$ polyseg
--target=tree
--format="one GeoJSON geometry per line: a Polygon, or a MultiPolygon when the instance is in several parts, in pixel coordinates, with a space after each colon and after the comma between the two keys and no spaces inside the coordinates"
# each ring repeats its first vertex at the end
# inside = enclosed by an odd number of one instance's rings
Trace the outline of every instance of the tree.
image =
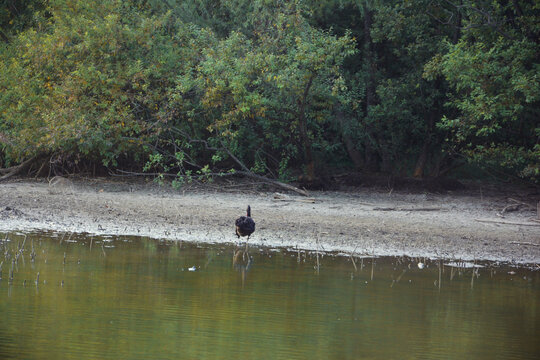
{"type": "Polygon", "coordinates": [[[82,162],[114,168],[150,169],[188,180],[193,174],[204,178],[234,170],[292,180],[301,175],[309,184],[322,174],[351,169],[401,176],[438,177],[456,165],[469,161],[538,181],[540,171],[538,45],[540,36],[539,5],[525,1],[457,0],[434,1],[342,0],[218,0],[98,0],[4,1],[0,11],[0,157],[3,167],[27,162],[28,158],[60,159],[74,167],[82,162]]]}
{"type": "Polygon", "coordinates": [[[29,0],[25,1],[7,0],[0,0],[0,40],[6,43],[10,42],[10,37],[18,32],[44,20],[49,16],[43,11],[46,6],[45,0],[29,0]]]}
{"type": "MultiPolygon", "coordinates": [[[[172,98],[184,108],[185,121],[190,124],[206,123],[206,129],[211,135],[208,140],[210,144],[224,146],[245,162],[252,165],[254,171],[277,170],[282,178],[291,162],[302,160],[307,179],[313,180],[316,176],[313,149],[326,146],[324,128],[330,123],[329,112],[336,100],[335,93],[340,80],[340,66],[346,57],[354,52],[353,41],[349,36],[336,37],[325,31],[315,29],[308,24],[295,4],[280,6],[265,13],[256,12],[257,18],[252,20],[252,33],[248,36],[239,32],[233,32],[225,39],[217,41],[203,51],[204,57],[194,71],[179,77],[177,91],[172,98]],[[268,157],[277,162],[268,165],[268,157]],[[194,94],[198,97],[192,102],[194,94]]],[[[200,132],[189,137],[206,137],[200,132]]]]}
{"type": "Polygon", "coordinates": [[[115,164],[118,159],[141,155],[140,147],[159,131],[159,110],[166,102],[167,88],[177,69],[180,49],[170,38],[176,36],[174,24],[169,15],[152,17],[124,5],[122,1],[54,1],[46,9],[51,18],[46,23],[20,32],[2,51],[4,55],[0,61],[0,71],[3,75],[0,81],[0,129],[4,152],[8,160],[16,161],[39,154],[57,155],[68,154],[75,160],[81,157],[102,162],[106,165],[115,164]]]}
{"type": "Polygon", "coordinates": [[[341,97],[341,109],[335,115],[343,130],[343,142],[353,163],[359,169],[365,172],[381,171],[395,175],[405,175],[424,176],[425,168],[430,166],[432,176],[442,157],[440,145],[442,136],[441,131],[433,125],[441,117],[446,90],[444,80],[427,80],[422,77],[423,67],[433,56],[443,50],[442,43],[452,33],[425,11],[431,1],[400,2],[380,1],[328,1],[314,12],[314,23],[327,28],[338,23],[334,31],[343,33],[348,26],[352,34],[358,38],[358,54],[345,62],[344,71],[348,92],[341,97]]]}
{"type": "Polygon", "coordinates": [[[446,141],[449,151],[465,156],[470,161],[497,169],[506,170],[521,177],[538,181],[540,177],[540,86],[538,57],[540,32],[539,14],[540,8],[537,4],[517,1],[507,2],[464,2],[460,5],[450,3],[453,10],[461,14],[461,37],[457,43],[447,43],[447,53],[435,57],[426,69],[426,76],[433,78],[440,74],[448,81],[452,88],[448,104],[455,114],[449,113],[438,124],[439,128],[451,133],[446,141]]]}

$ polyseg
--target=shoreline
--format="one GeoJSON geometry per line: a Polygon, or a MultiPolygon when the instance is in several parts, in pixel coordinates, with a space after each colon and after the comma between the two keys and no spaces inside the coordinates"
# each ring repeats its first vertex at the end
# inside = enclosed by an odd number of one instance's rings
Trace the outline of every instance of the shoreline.
{"type": "Polygon", "coordinates": [[[228,188],[224,185],[192,187],[177,190],[139,181],[112,181],[108,179],[94,179],[72,180],[60,178],[55,184],[40,180],[14,180],[0,184],[0,231],[44,231],[86,233],[97,235],[130,235],[172,240],[209,243],[237,243],[237,238],[234,233],[234,220],[245,213],[246,206],[250,204],[257,229],[249,241],[249,245],[342,253],[363,256],[402,256],[469,261],[499,261],[525,265],[540,263],[540,226],[529,220],[537,215],[535,211],[526,209],[506,214],[504,220],[496,215],[506,204],[503,196],[475,196],[466,192],[441,194],[393,192],[389,193],[371,189],[362,189],[351,192],[310,192],[310,200],[300,196],[259,191],[255,188],[242,186],[228,188]]]}

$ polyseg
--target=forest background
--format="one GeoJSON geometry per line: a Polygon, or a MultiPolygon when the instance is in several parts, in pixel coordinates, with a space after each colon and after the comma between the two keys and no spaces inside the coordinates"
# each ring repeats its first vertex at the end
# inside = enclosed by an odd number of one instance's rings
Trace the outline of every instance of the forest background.
{"type": "Polygon", "coordinates": [[[539,1],[447,0],[386,1],[382,0],[186,0],[0,0],[0,176],[4,178],[23,171],[43,176],[70,173],[146,173],[160,180],[170,177],[175,187],[190,181],[238,174],[301,182],[306,186],[330,182],[342,173],[424,179],[463,178],[495,174],[499,178],[538,183],[540,179],[540,5],[539,1]]]}

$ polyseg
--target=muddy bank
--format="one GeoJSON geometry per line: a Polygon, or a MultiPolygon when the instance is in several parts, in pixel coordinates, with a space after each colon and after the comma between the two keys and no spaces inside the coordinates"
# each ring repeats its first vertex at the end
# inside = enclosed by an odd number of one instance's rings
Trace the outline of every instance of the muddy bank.
{"type": "MultiPolygon", "coordinates": [[[[60,232],[84,232],[104,235],[136,235],[187,241],[235,243],[234,219],[245,212],[246,205],[250,203],[257,228],[250,240],[251,244],[315,249],[317,236],[322,250],[331,251],[354,252],[360,255],[401,255],[435,257],[469,260],[495,260],[534,264],[540,264],[540,223],[530,220],[537,216],[533,206],[520,206],[519,211],[505,212],[502,217],[497,215],[509,204],[508,196],[489,196],[481,193],[459,192],[440,194],[417,193],[413,194],[366,189],[349,192],[311,192],[314,203],[294,194],[277,197],[274,192],[257,192],[253,186],[235,185],[214,185],[177,190],[143,182],[119,182],[106,179],[72,180],[62,179],[51,186],[47,181],[13,181],[0,184],[0,231],[50,230],[60,232]]],[[[522,194],[520,200],[527,202],[526,194],[522,194]]]]}

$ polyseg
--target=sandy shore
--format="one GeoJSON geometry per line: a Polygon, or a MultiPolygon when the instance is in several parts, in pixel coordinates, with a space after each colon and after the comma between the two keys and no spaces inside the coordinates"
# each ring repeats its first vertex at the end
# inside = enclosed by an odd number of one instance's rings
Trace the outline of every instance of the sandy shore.
{"type": "MultiPolygon", "coordinates": [[[[406,255],[416,257],[441,257],[450,259],[507,261],[522,264],[540,264],[540,223],[531,220],[538,215],[533,207],[521,206],[519,211],[505,213],[503,217],[496,215],[509,203],[508,195],[491,196],[461,192],[442,194],[412,194],[366,189],[349,192],[311,192],[314,202],[307,202],[306,198],[290,194],[277,199],[275,192],[258,192],[251,187],[215,185],[174,190],[169,187],[160,187],[152,183],[112,181],[108,179],[70,180],[63,178],[51,186],[47,181],[20,180],[0,183],[0,232],[46,230],[61,232],[77,232],[104,235],[135,235],[207,243],[235,243],[234,218],[244,214],[246,206],[250,203],[257,228],[249,244],[265,246],[310,249],[321,248],[325,250],[372,256],[393,255],[406,255]]],[[[527,201],[526,194],[521,194],[521,199],[527,201]]],[[[534,204],[532,197],[528,202],[534,204]]]]}

